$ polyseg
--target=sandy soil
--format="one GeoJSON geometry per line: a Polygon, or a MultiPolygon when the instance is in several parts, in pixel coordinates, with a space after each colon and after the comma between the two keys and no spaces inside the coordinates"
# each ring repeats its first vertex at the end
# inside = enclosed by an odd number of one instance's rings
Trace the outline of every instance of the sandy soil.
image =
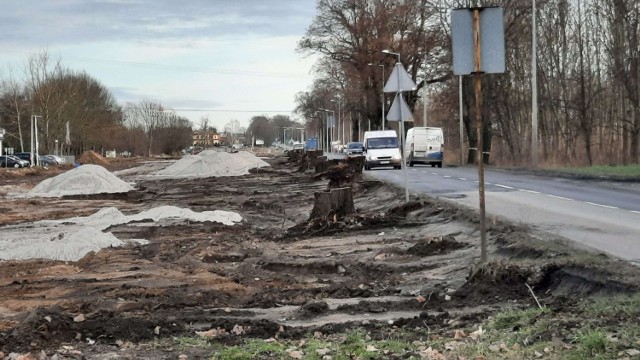
{"type": "MultiPolygon", "coordinates": [[[[36,220],[88,215],[110,205],[128,214],[163,205],[175,205],[196,211],[225,210],[238,212],[245,218],[240,225],[230,226],[214,223],[191,223],[172,220],[138,226],[120,225],[107,229],[121,239],[148,239],[150,244],[107,249],[91,254],[76,262],[40,260],[0,261],[0,351],[6,353],[44,350],[48,356],[68,354],[69,345],[88,358],[178,358],[179,350],[139,345],[158,339],[221,328],[227,331],[218,341],[234,344],[247,338],[296,338],[313,331],[329,332],[358,327],[380,332],[390,327],[428,327],[434,331],[448,331],[507,307],[531,306],[534,300],[525,284],[532,286],[540,300],[548,304],[561,304],[569,297],[589,296],[598,293],[623,293],[636,291],[639,278],[637,269],[619,261],[602,257],[596,263],[577,261],[585,255],[541,234],[529,234],[526,228],[498,222],[489,224],[489,253],[492,260],[488,265],[476,266],[479,254],[476,214],[427,198],[404,205],[401,190],[355,175],[351,180],[356,212],[343,218],[309,219],[316,193],[329,188],[329,178],[298,170],[300,165],[281,156],[266,159],[272,166],[241,177],[168,180],[141,180],[145,168],[120,172],[124,181],[138,181],[137,191],[122,195],[109,194],[48,199],[2,199],[0,225],[29,223],[36,220]]],[[[53,172],[42,172],[31,175],[0,176],[0,188],[27,189],[53,172]]],[[[130,168],[143,162],[118,163],[112,170],[130,168]]],[[[187,355],[199,358],[197,348],[187,355]]],[[[152,162],[146,168],[158,168],[152,162]]]]}

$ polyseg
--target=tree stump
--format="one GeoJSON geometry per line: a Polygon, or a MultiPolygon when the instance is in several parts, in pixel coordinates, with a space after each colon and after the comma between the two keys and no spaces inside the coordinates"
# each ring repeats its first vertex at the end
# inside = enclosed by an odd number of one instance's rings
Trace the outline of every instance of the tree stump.
{"type": "Polygon", "coordinates": [[[332,218],[330,217],[342,218],[346,215],[354,212],[354,206],[351,188],[338,188],[325,192],[316,192],[314,195],[314,205],[309,219],[320,218],[332,218]]]}

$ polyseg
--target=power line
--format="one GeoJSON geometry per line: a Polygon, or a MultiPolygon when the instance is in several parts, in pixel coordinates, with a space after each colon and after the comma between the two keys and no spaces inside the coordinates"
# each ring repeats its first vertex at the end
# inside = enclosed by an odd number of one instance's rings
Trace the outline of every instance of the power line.
{"type": "MultiPolygon", "coordinates": [[[[308,74],[295,73],[277,72],[271,72],[225,69],[208,69],[193,67],[143,62],[109,59],[107,60],[103,59],[85,58],[69,57],[66,59],[73,61],[89,63],[100,63],[110,65],[123,65],[161,70],[178,71],[207,74],[222,75],[237,75],[261,77],[288,78],[312,78],[312,76],[308,74]]],[[[27,55],[33,55],[29,53],[14,51],[3,49],[0,51],[7,53],[13,53],[27,55]]]]}
{"type": "Polygon", "coordinates": [[[290,110],[244,110],[222,109],[194,109],[174,108],[167,108],[167,110],[177,111],[204,112],[229,112],[252,113],[290,113],[294,111],[290,110]]]}

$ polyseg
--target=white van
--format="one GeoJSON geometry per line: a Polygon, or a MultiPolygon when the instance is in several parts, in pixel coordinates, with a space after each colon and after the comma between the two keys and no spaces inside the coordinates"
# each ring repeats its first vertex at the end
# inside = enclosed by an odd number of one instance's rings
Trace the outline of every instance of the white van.
{"type": "Polygon", "coordinates": [[[416,163],[429,164],[433,167],[437,166],[442,168],[444,141],[442,128],[430,127],[414,127],[407,131],[406,139],[405,156],[407,163],[411,168],[416,163]]]}
{"type": "Polygon", "coordinates": [[[363,151],[365,158],[364,170],[369,170],[375,167],[392,167],[395,169],[401,169],[402,160],[397,133],[393,130],[385,130],[383,131],[368,131],[364,132],[363,151]]]}

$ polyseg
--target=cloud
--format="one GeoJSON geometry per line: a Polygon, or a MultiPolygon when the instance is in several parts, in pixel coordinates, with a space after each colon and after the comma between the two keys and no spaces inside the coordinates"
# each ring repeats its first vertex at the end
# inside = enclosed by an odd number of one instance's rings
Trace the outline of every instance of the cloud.
{"type": "Polygon", "coordinates": [[[16,68],[23,66],[27,55],[46,51],[54,58],[60,58],[64,67],[87,72],[109,88],[119,103],[153,100],[173,109],[197,109],[197,111],[177,111],[196,123],[204,116],[208,116],[214,125],[221,127],[231,119],[239,119],[245,127],[252,116],[263,113],[271,116],[277,113],[290,114],[294,106],[294,95],[308,86],[311,77],[309,71],[315,57],[302,58],[294,49],[315,15],[315,0],[73,0],[33,1],[8,0],[3,2],[0,17],[0,66],[5,67],[12,62],[21,62],[16,68]]]}
{"type": "Polygon", "coordinates": [[[146,42],[163,41],[175,42],[179,40],[219,37],[237,37],[249,35],[258,37],[298,35],[305,29],[314,13],[314,0],[194,0],[186,1],[164,0],[140,0],[136,1],[106,0],[59,0],[57,1],[30,1],[27,6],[23,1],[11,1],[3,4],[3,13],[0,19],[0,31],[3,35],[3,39],[0,43],[18,43],[25,42],[36,43],[40,46],[64,43],[92,42],[110,40],[146,42]]]}

